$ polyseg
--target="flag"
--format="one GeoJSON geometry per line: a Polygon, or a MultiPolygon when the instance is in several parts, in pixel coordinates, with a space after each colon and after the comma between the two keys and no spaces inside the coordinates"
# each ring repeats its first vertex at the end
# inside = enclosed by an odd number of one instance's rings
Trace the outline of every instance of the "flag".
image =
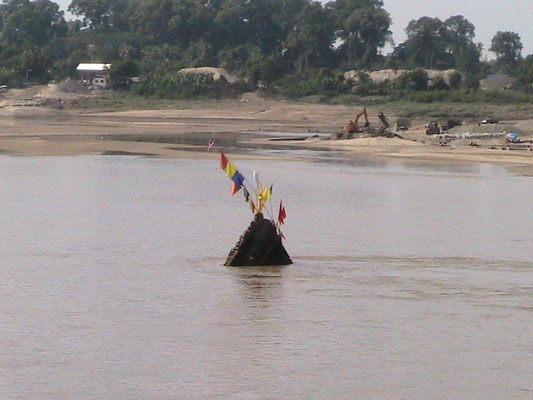
{"type": "Polygon", "coordinates": [[[256,210],[255,205],[252,199],[250,199],[250,206],[252,213],[256,214],[255,213],[256,210]]]}
{"type": "Polygon", "coordinates": [[[243,187],[243,194],[246,202],[248,202],[250,198],[248,190],[247,191],[246,187],[243,187]]]}
{"type": "Polygon", "coordinates": [[[268,201],[266,200],[270,199],[270,190],[269,188],[265,188],[261,195],[261,197],[263,201],[268,201]]]}
{"type": "Polygon", "coordinates": [[[220,165],[221,169],[225,170],[228,162],[228,160],[225,155],[221,152],[220,155],[220,165]]]}
{"type": "MultiPolygon", "coordinates": [[[[239,191],[245,179],[236,169],[234,173],[231,178],[233,182],[231,193],[233,195],[239,191]]],[[[230,165],[229,161],[227,165],[230,165]]]]}
{"type": "Polygon", "coordinates": [[[220,153],[220,167],[225,171],[227,176],[233,181],[233,184],[230,192],[232,195],[238,192],[242,186],[245,179],[238,171],[234,165],[229,161],[223,153],[220,153]]]}
{"type": "Polygon", "coordinates": [[[206,148],[208,152],[214,147],[215,143],[212,139],[210,139],[207,144],[206,148]]]}
{"type": "Polygon", "coordinates": [[[232,163],[228,161],[225,168],[226,175],[231,179],[233,179],[234,175],[237,173],[237,169],[236,168],[232,163]]]}
{"type": "Polygon", "coordinates": [[[271,184],[270,189],[270,194],[272,194],[273,190],[273,184],[271,184]]]}
{"type": "Polygon", "coordinates": [[[259,188],[259,174],[255,171],[253,171],[253,176],[254,182],[256,186],[256,188],[259,188]]]}
{"type": "Polygon", "coordinates": [[[284,239],[286,239],[286,238],[282,232],[281,231],[280,229],[279,233],[280,237],[284,239]]]}
{"type": "Polygon", "coordinates": [[[282,205],[282,201],[281,199],[280,204],[278,218],[279,225],[280,224],[284,224],[284,221],[286,217],[286,212],[284,206],[282,205]]]}

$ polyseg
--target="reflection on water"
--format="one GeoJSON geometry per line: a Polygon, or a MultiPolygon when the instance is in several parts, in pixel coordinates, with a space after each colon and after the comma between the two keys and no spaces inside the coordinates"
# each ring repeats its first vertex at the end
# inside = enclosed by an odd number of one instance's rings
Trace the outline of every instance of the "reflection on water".
{"type": "Polygon", "coordinates": [[[215,160],[165,160],[154,158],[110,156],[106,157],[26,158],[0,157],[0,240],[2,244],[2,268],[0,276],[1,325],[0,397],[11,399],[129,399],[136,398],[179,399],[470,398],[530,398],[531,392],[533,307],[532,214],[528,212],[533,190],[528,178],[508,176],[501,168],[485,165],[419,165],[360,159],[319,160],[315,162],[237,161],[245,176],[258,169],[267,183],[274,182],[274,196],[287,206],[286,246],[296,264],[280,268],[238,268],[221,266],[227,254],[251,219],[241,196],[230,196],[227,180],[215,160]]]}

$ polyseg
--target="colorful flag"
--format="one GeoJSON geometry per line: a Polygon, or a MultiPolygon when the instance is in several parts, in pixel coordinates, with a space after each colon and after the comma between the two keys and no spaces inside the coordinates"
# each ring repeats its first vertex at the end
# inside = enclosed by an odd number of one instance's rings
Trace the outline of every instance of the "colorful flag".
{"type": "MultiPolygon", "coordinates": [[[[236,169],[234,173],[231,178],[233,182],[231,193],[233,195],[239,191],[245,179],[236,169]]],[[[230,163],[227,164],[230,165],[230,163]]]]}
{"type": "Polygon", "coordinates": [[[220,167],[225,171],[227,176],[234,181],[230,192],[232,195],[238,192],[241,188],[245,179],[238,171],[234,165],[229,161],[223,153],[220,153],[220,167]]]}

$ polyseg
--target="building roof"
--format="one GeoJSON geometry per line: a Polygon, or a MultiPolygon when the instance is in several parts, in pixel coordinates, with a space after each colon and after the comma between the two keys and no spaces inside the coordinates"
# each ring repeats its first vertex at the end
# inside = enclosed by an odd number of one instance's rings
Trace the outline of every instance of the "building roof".
{"type": "Polygon", "coordinates": [[[76,69],[78,71],[99,72],[103,72],[108,70],[111,68],[111,64],[95,63],[80,63],[76,69]]]}

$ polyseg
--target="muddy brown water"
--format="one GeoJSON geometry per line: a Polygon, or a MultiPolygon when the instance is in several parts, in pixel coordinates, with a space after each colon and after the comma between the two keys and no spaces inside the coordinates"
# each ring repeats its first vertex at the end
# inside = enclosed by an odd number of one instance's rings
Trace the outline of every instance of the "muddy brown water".
{"type": "Polygon", "coordinates": [[[240,194],[229,196],[230,182],[214,160],[166,160],[146,157],[96,156],[27,158],[0,156],[0,303],[0,399],[412,399],[416,398],[527,399],[533,398],[533,246],[532,181],[491,165],[402,164],[368,159],[338,159],[298,162],[239,160],[237,165],[247,177],[257,168],[266,183],[274,182],[274,199],[282,197],[287,210],[286,247],[296,264],[282,268],[235,268],[222,266],[226,256],[252,217],[240,194]]]}

